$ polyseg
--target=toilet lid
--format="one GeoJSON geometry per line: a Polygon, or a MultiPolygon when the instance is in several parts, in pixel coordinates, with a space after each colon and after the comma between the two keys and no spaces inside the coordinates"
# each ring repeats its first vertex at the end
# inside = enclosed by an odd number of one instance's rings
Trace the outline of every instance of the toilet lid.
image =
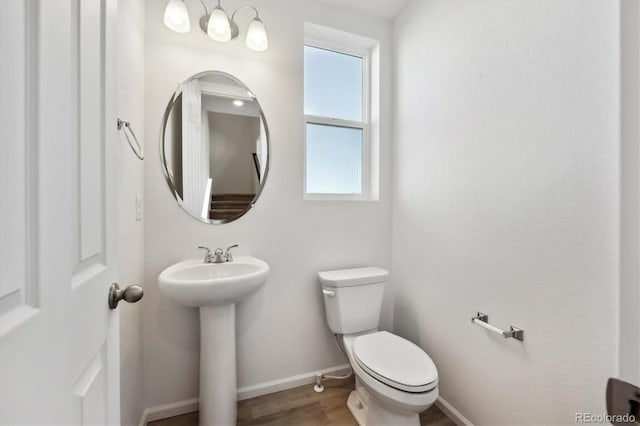
{"type": "Polygon", "coordinates": [[[370,375],[380,381],[399,390],[416,393],[429,391],[437,386],[437,370],[432,360],[420,347],[409,341],[385,331],[358,336],[354,339],[353,348],[354,356],[358,365],[370,375]]]}

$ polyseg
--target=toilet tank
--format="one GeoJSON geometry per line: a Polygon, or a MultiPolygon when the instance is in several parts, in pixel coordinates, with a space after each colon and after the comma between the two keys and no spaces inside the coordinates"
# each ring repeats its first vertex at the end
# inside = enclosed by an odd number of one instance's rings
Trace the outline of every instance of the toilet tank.
{"type": "Polygon", "coordinates": [[[330,329],[336,334],[349,334],[367,331],[378,327],[385,284],[389,274],[386,270],[374,267],[365,267],[321,272],[318,274],[321,284],[327,320],[330,329]]]}

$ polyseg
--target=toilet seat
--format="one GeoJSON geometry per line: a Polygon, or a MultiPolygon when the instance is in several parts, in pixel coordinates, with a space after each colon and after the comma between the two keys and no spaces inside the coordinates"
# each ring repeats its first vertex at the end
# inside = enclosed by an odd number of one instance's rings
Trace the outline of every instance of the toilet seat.
{"type": "Polygon", "coordinates": [[[385,331],[362,335],[357,337],[353,340],[353,354],[356,362],[365,372],[382,383],[399,390],[407,392],[416,393],[428,392],[437,386],[437,370],[432,360],[421,348],[409,341],[385,331]]]}

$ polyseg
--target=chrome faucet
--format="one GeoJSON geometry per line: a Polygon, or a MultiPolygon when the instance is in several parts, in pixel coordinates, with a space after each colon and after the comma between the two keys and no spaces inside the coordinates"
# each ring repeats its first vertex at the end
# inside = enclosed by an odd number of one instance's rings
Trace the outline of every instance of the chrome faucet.
{"type": "Polygon", "coordinates": [[[233,258],[230,250],[239,246],[236,244],[227,248],[225,253],[221,248],[217,248],[212,254],[211,250],[208,247],[202,246],[197,247],[200,249],[206,250],[205,258],[204,259],[204,263],[219,263],[232,262],[233,258]]]}
{"type": "Polygon", "coordinates": [[[200,249],[206,250],[205,258],[204,259],[204,263],[224,263],[225,261],[223,258],[223,253],[222,249],[218,248],[216,249],[214,253],[212,253],[210,249],[208,247],[202,246],[197,247],[200,249]]]}

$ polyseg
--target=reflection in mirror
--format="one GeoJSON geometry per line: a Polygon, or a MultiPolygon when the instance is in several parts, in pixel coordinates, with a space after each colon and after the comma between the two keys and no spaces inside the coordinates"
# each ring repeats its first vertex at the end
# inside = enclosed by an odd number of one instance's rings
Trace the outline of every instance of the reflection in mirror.
{"type": "Polygon", "coordinates": [[[170,187],[179,204],[190,214],[200,220],[209,223],[225,223],[241,217],[255,204],[264,184],[268,172],[269,152],[268,130],[262,110],[255,96],[243,83],[226,73],[209,71],[197,75],[182,83],[172,98],[166,110],[163,128],[161,149],[165,174],[170,187]]]}

